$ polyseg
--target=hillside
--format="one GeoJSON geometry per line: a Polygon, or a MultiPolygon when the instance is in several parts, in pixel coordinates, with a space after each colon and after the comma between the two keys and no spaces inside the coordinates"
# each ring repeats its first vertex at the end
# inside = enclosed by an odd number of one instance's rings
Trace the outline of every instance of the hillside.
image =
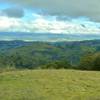
{"type": "Polygon", "coordinates": [[[8,72],[0,73],[0,99],[3,100],[100,100],[100,72],[79,71],[69,70],[26,70],[24,71],[8,72]]]}
{"type": "Polygon", "coordinates": [[[19,41],[15,40],[13,41],[0,41],[0,53],[3,52],[5,52],[12,49],[16,49],[16,48],[28,45],[32,44],[32,42],[19,41]]]}
{"type": "Polygon", "coordinates": [[[7,66],[11,66],[27,68],[36,68],[38,66],[44,65],[49,63],[53,61],[64,59],[65,59],[73,65],[75,65],[79,64],[80,58],[84,55],[90,53],[95,53],[100,51],[100,40],[90,40],[86,41],[82,41],[66,42],[32,42],[16,41],[1,41],[0,44],[0,62],[1,66],[6,65],[7,63],[7,66]],[[6,64],[5,63],[6,61],[6,64]]]}

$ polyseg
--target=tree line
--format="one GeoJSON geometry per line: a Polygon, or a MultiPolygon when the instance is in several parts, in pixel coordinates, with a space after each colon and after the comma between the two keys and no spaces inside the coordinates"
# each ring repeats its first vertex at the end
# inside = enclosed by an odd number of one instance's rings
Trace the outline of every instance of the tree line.
{"type": "Polygon", "coordinates": [[[14,68],[15,69],[72,69],[87,70],[95,70],[100,71],[100,54],[99,52],[97,53],[90,53],[85,55],[80,58],[80,63],[77,65],[73,65],[68,61],[66,59],[62,59],[50,61],[46,61],[46,59],[42,60],[38,58],[36,59],[35,60],[33,56],[33,58],[27,55],[27,56],[17,54],[17,53],[14,55],[6,56],[0,55],[0,68],[3,69],[9,68],[10,69],[14,68]]]}

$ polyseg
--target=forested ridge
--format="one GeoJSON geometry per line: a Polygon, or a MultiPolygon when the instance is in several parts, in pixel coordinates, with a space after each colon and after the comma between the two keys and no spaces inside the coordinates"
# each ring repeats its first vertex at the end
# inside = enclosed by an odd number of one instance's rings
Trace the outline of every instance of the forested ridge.
{"type": "Polygon", "coordinates": [[[99,64],[100,58],[100,40],[88,40],[86,41],[82,41],[64,42],[34,42],[16,41],[0,41],[0,68],[10,68],[21,69],[26,68],[26,69],[49,68],[51,69],[52,68],[58,69],[63,68],[70,68],[86,70],[100,70],[99,65],[100,67],[100,62],[99,64]]]}

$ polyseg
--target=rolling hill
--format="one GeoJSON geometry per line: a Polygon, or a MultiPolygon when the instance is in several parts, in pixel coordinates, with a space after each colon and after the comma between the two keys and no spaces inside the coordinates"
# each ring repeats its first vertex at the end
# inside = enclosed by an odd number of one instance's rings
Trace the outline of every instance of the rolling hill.
{"type": "Polygon", "coordinates": [[[17,61],[18,65],[19,67],[19,65],[23,67],[28,68],[26,67],[33,68],[39,66],[44,65],[53,61],[58,60],[65,59],[71,63],[72,65],[76,65],[79,64],[80,58],[84,55],[90,53],[95,53],[100,51],[100,40],[89,40],[85,41],[81,41],[67,42],[33,42],[17,41],[1,41],[0,44],[0,58],[1,64],[3,61],[6,66],[5,62],[7,62],[8,65],[12,65],[17,61]]]}

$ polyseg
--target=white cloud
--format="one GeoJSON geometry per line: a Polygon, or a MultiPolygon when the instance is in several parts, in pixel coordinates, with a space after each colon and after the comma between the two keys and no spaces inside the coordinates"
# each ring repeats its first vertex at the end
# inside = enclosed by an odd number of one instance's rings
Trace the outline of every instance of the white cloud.
{"type": "Polygon", "coordinates": [[[99,29],[100,24],[99,23],[95,23],[88,21],[82,21],[82,22],[77,20],[67,21],[63,21],[59,20],[61,21],[55,19],[51,20],[49,20],[45,17],[41,16],[43,15],[33,14],[34,17],[36,17],[36,19],[32,19],[28,20],[28,21],[24,19],[23,21],[23,19],[15,18],[10,18],[2,16],[0,18],[0,29],[1,33],[3,31],[8,31],[12,32],[10,31],[16,32],[14,31],[25,32],[34,32],[41,33],[39,32],[48,33],[67,33],[65,34],[71,33],[69,34],[74,33],[80,33],[89,34],[89,33],[93,34],[100,33],[100,27],[99,29]]]}
{"type": "Polygon", "coordinates": [[[21,23],[21,20],[19,19],[12,18],[4,17],[0,17],[0,31],[11,31],[12,29],[12,31],[17,29],[19,26],[20,28],[21,23]],[[15,27],[16,27],[17,28],[15,28],[15,27]]]}

